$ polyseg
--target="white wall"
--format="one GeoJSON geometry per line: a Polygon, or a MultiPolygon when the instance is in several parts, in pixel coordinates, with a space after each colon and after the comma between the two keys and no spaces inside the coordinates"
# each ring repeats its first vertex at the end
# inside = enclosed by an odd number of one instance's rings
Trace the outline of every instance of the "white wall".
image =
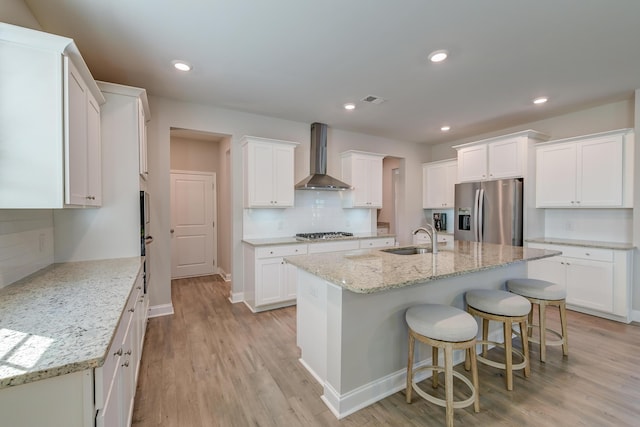
{"type": "MultiPolygon", "coordinates": [[[[241,136],[248,135],[301,142],[295,152],[295,182],[301,180],[309,174],[310,124],[290,121],[195,104],[178,102],[156,97],[150,97],[150,107],[154,114],[153,120],[149,123],[149,163],[150,167],[149,190],[155,201],[155,209],[151,212],[157,246],[152,264],[153,288],[151,292],[151,305],[171,304],[170,273],[170,240],[169,181],[170,159],[170,127],[231,135],[230,149],[231,163],[231,210],[232,224],[230,248],[232,259],[232,293],[241,293],[243,289],[242,241],[245,216],[242,206],[242,160],[240,142],[241,136]]],[[[328,138],[328,173],[337,177],[341,176],[339,152],[351,149],[380,153],[406,159],[405,175],[401,178],[407,193],[400,196],[400,202],[404,212],[398,220],[402,226],[398,233],[399,239],[410,242],[411,231],[423,218],[421,206],[421,164],[428,160],[428,150],[425,146],[329,128],[328,138]]],[[[275,230],[284,232],[288,212],[260,213],[268,218],[267,223],[275,224],[275,230]],[[283,230],[278,230],[279,221],[283,221],[283,230]]]]}
{"type": "MultiPolygon", "coordinates": [[[[633,308],[640,311],[640,250],[638,249],[640,246],[640,182],[637,178],[640,174],[640,89],[635,91],[634,118],[635,135],[634,166],[634,197],[633,222],[633,242],[636,247],[635,251],[633,281],[634,285],[633,298],[633,308]]],[[[640,314],[632,319],[640,323],[640,314]]]]}
{"type": "Polygon", "coordinates": [[[220,273],[226,281],[231,279],[232,263],[230,248],[232,247],[232,217],[231,194],[231,172],[230,168],[231,162],[230,155],[231,145],[231,137],[225,137],[218,145],[219,152],[218,155],[219,162],[217,179],[218,187],[218,207],[217,211],[218,219],[218,244],[217,253],[220,273]]]}

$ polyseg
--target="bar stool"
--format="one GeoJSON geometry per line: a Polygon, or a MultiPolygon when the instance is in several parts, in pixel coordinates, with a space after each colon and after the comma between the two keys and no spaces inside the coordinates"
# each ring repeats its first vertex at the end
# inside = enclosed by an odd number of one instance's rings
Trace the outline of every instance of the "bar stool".
{"type": "Polygon", "coordinates": [[[505,370],[506,390],[513,390],[513,370],[523,369],[525,378],[530,376],[528,340],[522,338],[522,352],[512,346],[512,323],[519,323],[521,331],[527,331],[527,319],[532,305],[526,298],[506,291],[498,290],[480,289],[466,292],[465,297],[467,304],[467,310],[470,314],[480,317],[482,321],[482,341],[478,341],[483,345],[482,356],[477,356],[478,361],[485,364],[496,368],[505,370]],[[490,320],[501,322],[503,326],[504,343],[488,340],[488,329],[490,320]],[[505,349],[505,364],[487,359],[487,344],[492,344],[505,349]],[[513,364],[513,353],[522,358],[522,362],[513,364]]]}
{"type": "Polygon", "coordinates": [[[546,358],[546,346],[555,346],[562,345],[563,352],[563,356],[568,356],[567,322],[566,317],[566,290],[560,285],[543,280],[523,278],[513,279],[507,281],[507,289],[511,292],[527,298],[532,305],[531,311],[529,313],[529,320],[528,341],[539,344],[540,346],[540,361],[545,362],[546,358]],[[557,306],[559,310],[561,325],[561,332],[546,328],[545,323],[545,311],[547,306],[557,306]],[[538,324],[533,324],[533,319],[534,305],[538,304],[538,324]],[[539,340],[532,336],[532,329],[537,326],[539,333],[539,340]],[[547,339],[546,331],[556,336],[557,340],[551,339],[547,339]]]}
{"type": "Polygon", "coordinates": [[[478,326],[474,318],[464,311],[448,305],[426,304],[409,308],[404,315],[408,325],[409,339],[406,391],[406,402],[411,404],[412,390],[428,401],[435,404],[446,408],[446,426],[453,426],[453,408],[464,408],[473,404],[475,412],[479,412],[478,377],[475,349],[478,326]],[[432,370],[432,388],[438,388],[438,372],[444,372],[445,382],[445,399],[438,398],[420,389],[414,379],[415,373],[425,370],[432,370]],[[415,339],[432,347],[432,365],[413,368],[414,349],[415,339]],[[465,359],[469,358],[472,378],[472,382],[463,375],[453,370],[453,351],[457,349],[464,349],[466,353],[465,359]],[[453,377],[458,378],[468,386],[472,395],[467,400],[453,401],[453,377]],[[440,348],[444,348],[444,367],[438,365],[438,353],[440,348]]]}

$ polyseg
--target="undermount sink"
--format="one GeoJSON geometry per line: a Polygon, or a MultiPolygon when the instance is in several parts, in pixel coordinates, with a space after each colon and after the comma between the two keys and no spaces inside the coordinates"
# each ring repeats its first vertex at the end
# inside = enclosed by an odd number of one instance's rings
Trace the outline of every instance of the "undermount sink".
{"type": "Polygon", "coordinates": [[[405,247],[385,249],[381,251],[385,252],[398,255],[411,255],[420,254],[433,253],[431,248],[411,246],[409,247],[405,247]]]}

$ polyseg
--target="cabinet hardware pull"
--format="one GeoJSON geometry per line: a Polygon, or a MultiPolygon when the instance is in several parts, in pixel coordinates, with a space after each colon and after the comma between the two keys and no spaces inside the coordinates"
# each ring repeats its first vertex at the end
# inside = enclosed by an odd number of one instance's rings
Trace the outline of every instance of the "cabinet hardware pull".
{"type": "Polygon", "coordinates": [[[127,367],[129,366],[129,362],[128,360],[126,361],[122,364],[122,367],[127,367]]]}
{"type": "Polygon", "coordinates": [[[133,354],[132,353],[132,350],[130,349],[124,354],[129,355],[133,354]]]}
{"type": "Polygon", "coordinates": [[[127,311],[132,312],[136,311],[135,310],[135,308],[131,308],[127,311]]]}
{"type": "Polygon", "coordinates": [[[114,356],[121,356],[123,353],[123,351],[121,347],[119,350],[114,353],[114,356]]]}

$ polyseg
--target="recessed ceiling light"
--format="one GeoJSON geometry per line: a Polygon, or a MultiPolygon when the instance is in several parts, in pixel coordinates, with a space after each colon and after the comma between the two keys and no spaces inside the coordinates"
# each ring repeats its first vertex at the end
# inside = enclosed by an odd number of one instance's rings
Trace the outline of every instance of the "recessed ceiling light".
{"type": "Polygon", "coordinates": [[[535,98],[533,101],[534,104],[543,104],[547,102],[548,100],[548,98],[546,97],[537,97],[539,98],[535,98]]]}
{"type": "Polygon", "coordinates": [[[448,56],[448,51],[446,50],[437,50],[428,55],[429,60],[436,63],[444,61],[448,56]]]}
{"type": "Polygon", "coordinates": [[[344,104],[344,109],[349,110],[354,110],[356,106],[355,105],[354,103],[348,103],[344,104]]]}
{"type": "Polygon", "coordinates": [[[446,125],[445,125],[440,128],[441,131],[446,132],[450,130],[451,128],[450,126],[446,125]]]}
{"type": "Polygon", "coordinates": [[[175,61],[172,61],[173,66],[178,70],[183,71],[190,71],[192,70],[192,66],[186,62],[178,60],[173,60],[175,61]]]}

